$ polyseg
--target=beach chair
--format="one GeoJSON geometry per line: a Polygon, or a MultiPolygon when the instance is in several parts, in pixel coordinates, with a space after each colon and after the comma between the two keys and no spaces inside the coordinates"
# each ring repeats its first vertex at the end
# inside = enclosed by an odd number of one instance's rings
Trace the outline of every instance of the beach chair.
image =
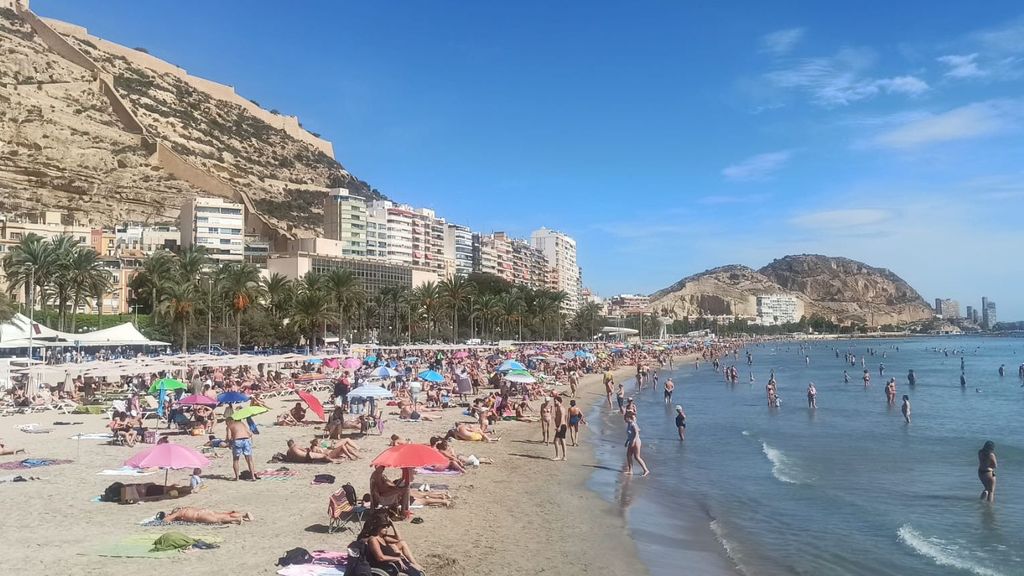
{"type": "Polygon", "coordinates": [[[348,524],[353,521],[361,522],[367,510],[357,499],[355,491],[351,484],[347,484],[332,494],[329,499],[328,512],[329,519],[328,532],[332,533],[343,530],[351,530],[355,532],[348,524]]]}
{"type": "Polygon", "coordinates": [[[151,396],[146,395],[141,398],[143,405],[140,420],[144,421],[151,416],[156,417],[158,420],[162,418],[158,413],[159,404],[157,400],[151,396]]]}

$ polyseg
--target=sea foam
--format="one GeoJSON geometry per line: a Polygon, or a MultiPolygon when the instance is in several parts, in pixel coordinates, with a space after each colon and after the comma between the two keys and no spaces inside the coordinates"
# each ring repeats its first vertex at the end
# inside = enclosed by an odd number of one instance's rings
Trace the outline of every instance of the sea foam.
{"type": "Polygon", "coordinates": [[[936,565],[952,567],[970,572],[979,576],[1004,576],[1000,572],[978,565],[964,558],[960,548],[956,545],[944,541],[937,538],[926,538],[908,524],[904,524],[897,531],[899,541],[912,549],[917,553],[932,560],[936,565]]]}
{"type": "Polygon", "coordinates": [[[762,442],[762,450],[765,455],[772,464],[772,475],[778,480],[785,483],[794,484],[799,484],[800,480],[792,469],[792,465],[788,457],[781,451],[769,445],[765,442],[762,442]]]}

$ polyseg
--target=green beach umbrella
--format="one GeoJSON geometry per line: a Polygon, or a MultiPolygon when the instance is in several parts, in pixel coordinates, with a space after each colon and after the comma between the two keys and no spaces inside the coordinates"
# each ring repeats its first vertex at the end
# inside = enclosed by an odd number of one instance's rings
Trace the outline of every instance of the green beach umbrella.
{"type": "Polygon", "coordinates": [[[173,378],[164,378],[154,382],[149,389],[149,394],[157,394],[162,389],[166,391],[170,391],[182,389],[186,389],[187,385],[181,381],[173,378]]]}
{"type": "Polygon", "coordinates": [[[233,412],[231,416],[232,419],[238,421],[268,412],[267,408],[260,406],[249,406],[233,412]]]}

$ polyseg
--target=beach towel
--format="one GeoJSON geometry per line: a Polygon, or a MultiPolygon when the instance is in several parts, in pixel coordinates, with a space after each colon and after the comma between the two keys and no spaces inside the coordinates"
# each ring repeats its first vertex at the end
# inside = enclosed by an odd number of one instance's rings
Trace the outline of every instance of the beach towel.
{"type": "Polygon", "coordinates": [[[461,474],[462,473],[456,470],[435,470],[427,468],[417,468],[416,471],[418,474],[435,475],[443,475],[452,476],[461,474]]]}
{"type": "Polygon", "coordinates": [[[76,440],[88,440],[105,441],[109,441],[113,439],[113,435],[109,433],[90,433],[88,434],[79,434],[69,437],[69,439],[76,440]]]}
{"type": "MultiPolygon", "coordinates": [[[[153,533],[143,533],[127,537],[113,543],[102,545],[94,552],[83,554],[105,557],[132,558],[169,559],[179,557],[178,551],[174,550],[158,552],[152,551],[154,540],[153,533]]],[[[209,543],[221,543],[224,539],[208,534],[197,534],[193,538],[209,543]]]]}
{"type": "Polygon", "coordinates": [[[219,529],[220,528],[227,528],[235,524],[213,524],[197,523],[180,521],[168,522],[158,519],[154,515],[153,517],[149,517],[139,522],[139,525],[145,527],[159,527],[163,528],[170,527],[198,527],[219,529]]]}
{"type": "Polygon", "coordinates": [[[35,434],[48,433],[52,432],[53,428],[40,428],[38,424],[31,423],[29,424],[18,425],[14,427],[23,432],[28,433],[35,434]]]}
{"type": "Polygon", "coordinates": [[[338,565],[312,564],[297,564],[284,567],[278,570],[277,574],[283,576],[344,576],[344,564],[338,565]]]}
{"type": "Polygon", "coordinates": [[[72,462],[71,460],[47,459],[25,459],[20,461],[16,461],[0,463],[0,469],[7,470],[27,469],[53,465],[64,464],[72,462]]]}
{"type": "Polygon", "coordinates": [[[299,476],[299,472],[294,470],[283,470],[269,469],[256,473],[261,479],[274,480],[281,480],[279,481],[287,480],[299,476]]]}
{"type": "Polygon", "coordinates": [[[147,471],[125,466],[119,469],[110,469],[101,471],[96,475],[107,476],[146,476],[157,473],[160,470],[153,470],[147,471]]]}

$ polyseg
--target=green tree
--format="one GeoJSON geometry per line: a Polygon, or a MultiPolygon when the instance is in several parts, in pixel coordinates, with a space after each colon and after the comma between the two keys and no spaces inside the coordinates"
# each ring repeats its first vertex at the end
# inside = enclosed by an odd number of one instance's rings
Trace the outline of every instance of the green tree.
{"type": "Polygon", "coordinates": [[[476,286],[470,281],[463,276],[455,275],[442,281],[438,285],[439,294],[450,309],[452,313],[452,342],[456,344],[459,340],[458,334],[459,330],[459,324],[458,322],[461,311],[465,309],[470,299],[476,292],[476,286]]]}
{"type": "Polygon", "coordinates": [[[436,317],[442,306],[443,302],[438,284],[429,280],[415,289],[416,298],[426,317],[427,327],[427,339],[429,343],[432,339],[433,335],[433,331],[436,325],[436,317]]]}
{"type": "Polygon", "coordinates": [[[221,268],[218,283],[235,320],[236,353],[241,354],[241,329],[242,315],[259,299],[261,292],[260,275],[258,269],[252,263],[228,263],[221,268]]]}
{"type": "Polygon", "coordinates": [[[172,327],[177,326],[181,332],[182,352],[187,353],[188,337],[188,328],[193,319],[199,300],[195,285],[191,283],[172,283],[164,285],[162,299],[158,307],[158,313],[171,323],[172,327]]]}
{"type": "Polygon", "coordinates": [[[279,320],[286,314],[291,303],[294,294],[291,280],[279,273],[273,273],[268,277],[262,278],[263,288],[262,292],[265,298],[266,305],[274,319],[279,320]]]}
{"type": "Polygon", "coordinates": [[[338,330],[338,350],[341,351],[343,335],[345,314],[346,310],[352,307],[358,300],[359,279],[349,270],[337,268],[332,270],[326,274],[323,281],[326,289],[331,295],[332,301],[337,318],[338,330]]]}

